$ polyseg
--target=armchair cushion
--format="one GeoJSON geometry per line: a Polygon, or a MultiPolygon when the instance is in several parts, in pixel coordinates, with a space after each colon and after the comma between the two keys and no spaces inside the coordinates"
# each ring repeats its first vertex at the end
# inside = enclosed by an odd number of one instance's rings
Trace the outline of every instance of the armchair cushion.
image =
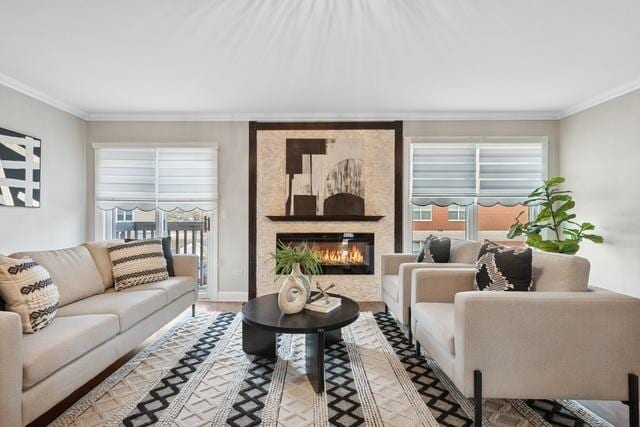
{"type": "Polygon", "coordinates": [[[394,301],[398,301],[399,295],[398,296],[399,291],[399,287],[400,277],[397,275],[383,275],[381,280],[382,284],[382,291],[394,300],[394,301]]]}
{"type": "Polygon", "coordinates": [[[527,291],[531,290],[533,282],[532,277],[532,252],[531,248],[508,248],[489,241],[486,239],[481,248],[479,253],[474,285],[477,290],[486,291],[527,291]]]}
{"type": "Polygon", "coordinates": [[[417,327],[424,329],[437,341],[453,355],[455,354],[454,333],[454,318],[455,308],[453,303],[417,303],[413,310],[417,327]]]}

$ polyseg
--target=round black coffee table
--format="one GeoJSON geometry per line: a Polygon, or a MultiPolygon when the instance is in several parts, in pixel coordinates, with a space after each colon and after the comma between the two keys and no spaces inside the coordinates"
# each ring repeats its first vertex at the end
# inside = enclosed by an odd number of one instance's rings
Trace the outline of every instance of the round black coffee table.
{"type": "Polygon", "coordinates": [[[356,302],[345,296],[330,294],[341,299],[341,306],[328,313],[321,313],[308,310],[304,310],[300,313],[286,315],[281,313],[278,304],[278,294],[274,293],[256,298],[245,303],[242,308],[243,320],[243,350],[248,354],[276,358],[276,333],[305,334],[306,350],[306,373],[315,391],[319,393],[324,391],[324,349],[342,339],[341,328],[355,321],[359,315],[359,307],[356,302]]]}

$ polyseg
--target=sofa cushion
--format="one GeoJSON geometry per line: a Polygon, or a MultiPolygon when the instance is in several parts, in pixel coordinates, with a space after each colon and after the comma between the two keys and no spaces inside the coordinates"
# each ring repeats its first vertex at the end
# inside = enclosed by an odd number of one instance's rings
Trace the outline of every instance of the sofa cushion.
{"type": "Polygon", "coordinates": [[[104,291],[102,280],[92,257],[87,248],[79,246],[72,248],[46,251],[22,252],[11,255],[11,257],[18,258],[27,257],[32,259],[44,267],[50,274],[59,291],[60,297],[60,307],[71,303],[100,293],[104,291]]]}
{"type": "Polygon", "coordinates": [[[17,313],[21,318],[23,332],[29,334],[34,333],[44,328],[52,322],[59,307],[59,293],[49,273],[41,265],[29,258],[18,259],[0,256],[0,298],[6,302],[3,309],[17,313]]]}
{"type": "Polygon", "coordinates": [[[479,252],[474,284],[475,290],[486,291],[528,291],[532,290],[533,283],[532,274],[532,248],[511,248],[502,246],[489,241],[485,240],[479,252]]]}
{"type": "Polygon", "coordinates": [[[590,264],[588,260],[578,256],[534,251],[532,260],[534,287],[536,291],[575,292],[584,292],[588,291],[588,287],[590,268],[590,264]]]}
{"type": "Polygon", "coordinates": [[[451,252],[450,263],[457,263],[474,264],[477,260],[479,251],[481,246],[481,242],[472,240],[452,239],[451,246],[451,252]]]}
{"type": "Polygon", "coordinates": [[[116,290],[120,290],[126,288],[142,284],[165,280],[169,278],[166,261],[164,257],[161,240],[159,239],[147,239],[149,240],[135,241],[121,244],[111,245],[108,249],[113,267],[114,285],[116,290]]]}
{"type": "Polygon", "coordinates": [[[167,297],[166,303],[170,303],[181,296],[189,292],[192,292],[196,290],[196,283],[194,277],[178,276],[176,277],[171,277],[166,280],[144,284],[122,290],[121,292],[134,292],[142,290],[160,290],[164,291],[167,297]]]}
{"type": "Polygon", "coordinates": [[[119,332],[124,332],[140,321],[161,308],[166,304],[167,298],[166,293],[161,290],[148,290],[133,292],[116,292],[112,287],[104,293],[100,295],[96,295],[71,304],[61,308],[58,313],[59,316],[73,316],[95,314],[113,314],[118,316],[119,322],[119,332]]]}
{"type": "Polygon", "coordinates": [[[381,279],[382,288],[383,292],[389,295],[394,301],[398,301],[399,283],[399,275],[383,275],[381,279]]]}
{"type": "Polygon", "coordinates": [[[450,303],[416,303],[412,312],[418,328],[422,328],[432,336],[445,348],[453,355],[455,354],[454,335],[454,304],[450,303]]]}
{"type": "Polygon", "coordinates": [[[22,345],[23,353],[23,389],[29,388],[69,363],[117,335],[119,329],[117,315],[86,315],[85,316],[63,317],[57,316],[49,326],[35,335],[23,335],[22,345]]]}
{"type": "Polygon", "coordinates": [[[87,242],[83,244],[88,250],[93,258],[102,279],[104,289],[108,289],[114,285],[113,273],[112,269],[113,269],[108,250],[108,246],[125,242],[122,240],[109,240],[103,241],[87,242]]]}

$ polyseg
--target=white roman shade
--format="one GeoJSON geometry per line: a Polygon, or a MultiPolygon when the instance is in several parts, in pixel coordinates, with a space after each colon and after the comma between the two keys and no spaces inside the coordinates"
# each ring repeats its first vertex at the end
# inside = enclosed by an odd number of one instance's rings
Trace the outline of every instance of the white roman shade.
{"type": "Polygon", "coordinates": [[[197,209],[211,211],[216,208],[218,195],[217,188],[217,149],[216,145],[190,146],[137,146],[102,144],[94,144],[95,152],[95,198],[97,208],[104,210],[119,208],[127,211],[137,209],[148,211],[158,209],[168,211],[179,209],[187,211],[197,209]]]}
{"type": "Polygon", "coordinates": [[[523,202],[531,191],[540,185],[546,177],[546,138],[464,138],[442,139],[416,139],[411,145],[411,203],[422,206],[432,204],[443,206],[454,204],[466,206],[475,203],[486,206],[498,204],[512,206],[523,202]]]}

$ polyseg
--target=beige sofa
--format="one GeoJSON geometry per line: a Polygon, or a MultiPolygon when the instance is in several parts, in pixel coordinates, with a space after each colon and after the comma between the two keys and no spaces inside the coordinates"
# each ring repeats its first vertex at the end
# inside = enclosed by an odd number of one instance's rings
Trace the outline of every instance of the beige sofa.
{"type": "Polygon", "coordinates": [[[480,242],[467,240],[451,239],[450,263],[416,263],[416,254],[390,254],[381,256],[382,266],[381,287],[382,294],[381,296],[387,310],[391,311],[402,324],[408,325],[410,321],[411,284],[412,272],[417,269],[475,268],[475,264],[481,244],[480,242]]]}
{"type": "MultiPolygon", "coordinates": [[[[413,271],[412,302],[413,319],[412,326],[419,354],[421,344],[465,396],[476,398],[476,410],[481,411],[480,398],[542,398],[600,400],[633,400],[633,392],[637,392],[637,375],[640,371],[640,299],[604,290],[588,288],[590,263],[582,257],[536,252],[533,257],[534,292],[482,292],[473,290],[474,271],[466,269],[432,270],[417,270],[413,271]]],[[[631,410],[637,412],[637,398],[631,410]]]]}
{"type": "Polygon", "coordinates": [[[13,257],[29,256],[42,265],[49,271],[60,293],[60,307],[52,324],[34,334],[23,334],[19,316],[14,313],[0,311],[0,425],[13,427],[30,423],[131,350],[138,344],[195,303],[197,292],[197,257],[190,255],[174,255],[174,265],[176,276],[164,281],[147,284],[116,292],[113,287],[113,280],[106,242],[94,242],[68,249],[12,254],[13,257]]]}

